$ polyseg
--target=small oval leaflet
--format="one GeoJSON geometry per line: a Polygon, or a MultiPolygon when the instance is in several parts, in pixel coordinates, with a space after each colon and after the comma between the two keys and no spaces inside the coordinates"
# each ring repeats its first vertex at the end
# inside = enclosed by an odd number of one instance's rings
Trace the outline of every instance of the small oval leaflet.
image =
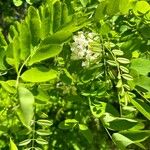
{"type": "Polygon", "coordinates": [[[121,71],[126,72],[124,73],[129,73],[129,72],[128,68],[124,67],[125,66],[120,66],[121,71]]]}
{"type": "Polygon", "coordinates": [[[127,80],[133,80],[133,77],[131,75],[127,74],[122,74],[122,77],[127,80]]]}
{"type": "Polygon", "coordinates": [[[31,141],[31,139],[27,139],[19,143],[19,146],[23,146],[28,145],[31,141]]]}
{"type": "Polygon", "coordinates": [[[36,131],[37,134],[43,136],[47,136],[51,134],[52,133],[48,130],[46,130],[40,129],[36,131]]]}
{"type": "Polygon", "coordinates": [[[130,86],[126,84],[125,84],[122,86],[128,90],[131,90],[130,86]]]}
{"type": "Polygon", "coordinates": [[[125,64],[129,64],[130,63],[129,59],[124,58],[120,57],[118,57],[117,60],[119,63],[125,64]]]}
{"type": "Polygon", "coordinates": [[[49,143],[47,141],[41,138],[37,138],[35,141],[39,144],[43,145],[47,145],[49,143]]]}
{"type": "Polygon", "coordinates": [[[112,51],[114,55],[122,56],[124,53],[124,52],[120,50],[115,49],[113,50],[112,51]]]}
{"type": "Polygon", "coordinates": [[[43,119],[39,120],[38,119],[37,124],[46,126],[50,126],[54,123],[53,122],[49,120],[43,120],[45,119],[41,120],[43,119]]]}
{"type": "Polygon", "coordinates": [[[117,62],[116,62],[112,60],[107,60],[107,63],[112,66],[117,66],[117,62]]]}

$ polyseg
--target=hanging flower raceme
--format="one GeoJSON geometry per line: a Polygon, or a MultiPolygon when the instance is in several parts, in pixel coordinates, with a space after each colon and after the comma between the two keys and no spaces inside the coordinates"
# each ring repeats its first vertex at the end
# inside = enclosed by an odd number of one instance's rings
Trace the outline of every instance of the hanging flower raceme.
{"type": "Polygon", "coordinates": [[[84,67],[88,67],[91,65],[89,64],[97,63],[97,60],[98,58],[101,54],[101,49],[99,41],[99,36],[92,32],[85,33],[81,31],[79,32],[78,33],[78,34],[73,36],[74,43],[73,41],[73,43],[71,43],[71,49],[72,53],[71,55],[71,59],[76,60],[82,60],[82,66],[84,67]]]}

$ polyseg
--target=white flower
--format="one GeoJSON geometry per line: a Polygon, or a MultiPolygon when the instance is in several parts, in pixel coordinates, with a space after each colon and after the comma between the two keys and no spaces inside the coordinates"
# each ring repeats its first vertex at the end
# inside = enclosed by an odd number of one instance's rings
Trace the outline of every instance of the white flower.
{"type": "Polygon", "coordinates": [[[96,61],[99,55],[100,54],[93,51],[91,50],[95,47],[92,46],[92,43],[91,45],[89,44],[94,42],[95,42],[95,38],[97,41],[99,38],[96,34],[92,32],[88,33],[85,33],[81,31],[79,32],[78,33],[78,34],[73,36],[73,38],[74,42],[71,45],[71,52],[72,50],[71,59],[75,60],[82,59],[83,59],[82,66],[85,67],[89,67],[90,63],[92,63],[96,61]]]}

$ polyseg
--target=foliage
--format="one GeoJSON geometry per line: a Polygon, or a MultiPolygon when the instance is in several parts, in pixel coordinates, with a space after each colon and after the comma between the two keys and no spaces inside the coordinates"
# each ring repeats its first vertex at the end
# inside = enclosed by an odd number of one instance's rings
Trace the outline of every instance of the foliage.
{"type": "MultiPolygon", "coordinates": [[[[150,16],[150,8],[149,1],[119,0],[106,0],[102,1],[88,0],[74,0],[70,1],[64,0],[47,0],[39,3],[39,7],[31,6],[23,8],[27,12],[22,19],[12,20],[8,33],[3,30],[0,34],[0,119],[1,123],[0,128],[0,149],[8,149],[13,150],[22,149],[31,150],[68,149],[83,150],[87,149],[91,150],[128,149],[149,149],[150,131],[149,125],[150,115],[150,57],[149,48],[150,30],[149,26],[150,16]]],[[[13,0],[14,4],[19,7],[23,7],[23,1],[19,0],[13,0]]],[[[27,1],[26,2],[31,5],[32,1],[27,1]]]]}

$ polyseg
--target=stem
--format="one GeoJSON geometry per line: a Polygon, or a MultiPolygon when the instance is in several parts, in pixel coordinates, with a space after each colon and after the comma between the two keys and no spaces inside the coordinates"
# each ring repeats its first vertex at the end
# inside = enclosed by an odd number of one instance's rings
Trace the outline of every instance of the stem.
{"type": "Polygon", "coordinates": [[[26,64],[30,57],[30,54],[25,61],[23,63],[18,72],[16,82],[16,88],[17,88],[19,84],[19,80],[21,72],[23,68],[26,64]]]}

